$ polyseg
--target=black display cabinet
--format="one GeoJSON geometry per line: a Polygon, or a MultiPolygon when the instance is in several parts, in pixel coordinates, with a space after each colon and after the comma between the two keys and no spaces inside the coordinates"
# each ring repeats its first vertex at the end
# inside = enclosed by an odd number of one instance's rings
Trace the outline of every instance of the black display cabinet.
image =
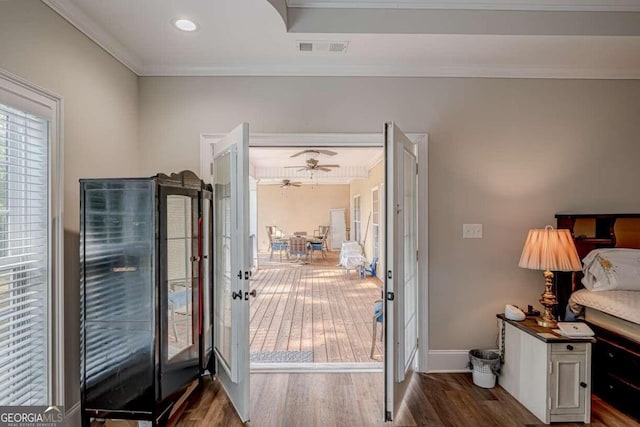
{"type": "Polygon", "coordinates": [[[213,374],[212,279],[212,242],[213,190],[190,171],[169,176],[161,174],[154,177],[139,179],[84,179],[80,181],[81,371],[82,415],[83,425],[88,426],[93,418],[147,420],[154,425],[164,425],[175,402],[190,383],[208,371],[213,374]]]}

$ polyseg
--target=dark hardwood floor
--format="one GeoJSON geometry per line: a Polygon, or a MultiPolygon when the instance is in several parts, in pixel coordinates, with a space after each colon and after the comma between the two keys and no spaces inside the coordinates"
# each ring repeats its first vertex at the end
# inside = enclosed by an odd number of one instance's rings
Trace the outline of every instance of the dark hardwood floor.
{"type": "MultiPolygon", "coordinates": [[[[251,426],[387,426],[393,424],[382,422],[382,374],[252,374],[251,404],[252,416],[251,426]]],[[[394,425],[399,426],[514,426],[535,427],[544,425],[502,388],[484,389],[474,386],[470,374],[415,374],[409,389],[406,400],[394,425]]],[[[238,426],[242,425],[219,383],[208,379],[190,398],[177,426],[238,426]]],[[[627,427],[640,425],[594,396],[592,403],[592,426],[627,427]]],[[[557,427],[584,426],[581,422],[552,424],[557,427]]]]}

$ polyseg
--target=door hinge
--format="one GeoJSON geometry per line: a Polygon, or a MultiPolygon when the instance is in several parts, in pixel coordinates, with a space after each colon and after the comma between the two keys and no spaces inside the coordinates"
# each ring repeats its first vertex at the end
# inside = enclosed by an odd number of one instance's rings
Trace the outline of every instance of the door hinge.
{"type": "Polygon", "coordinates": [[[390,270],[388,270],[387,274],[387,278],[390,279],[392,279],[392,271],[390,270]]]}
{"type": "Polygon", "coordinates": [[[416,174],[418,174],[418,163],[416,163],[416,174]]]}
{"type": "Polygon", "coordinates": [[[419,251],[416,251],[416,261],[419,261],[419,251]]]}
{"type": "Polygon", "coordinates": [[[212,176],[214,172],[214,165],[212,161],[210,164],[210,175],[212,176]]]}
{"type": "Polygon", "coordinates": [[[395,297],[394,292],[387,292],[387,300],[392,301],[393,301],[395,297]]]}
{"type": "Polygon", "coordinates": [[[232,292],[232,297],[234,300],[237,299],[242,299],[242,291],[238,292],[234,292],[236,291],[232,292]]]}
{"type": "Polygon", "coordinates": [[[391,411],[386,411],[385,414],[385,421],[387,422],[391,422],[393,419],[391,411]]]}

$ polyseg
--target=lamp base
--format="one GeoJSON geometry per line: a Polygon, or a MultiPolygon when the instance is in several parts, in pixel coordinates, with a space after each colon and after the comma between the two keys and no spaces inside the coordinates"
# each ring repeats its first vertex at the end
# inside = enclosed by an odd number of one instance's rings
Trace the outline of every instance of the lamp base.
{"type": "Polygon", "coordinates": [[[558,304],[557,299],[552,289],[553,279],[553,273],[548,270],[544,272],[545,282],[545,289],[539,301],[543,306],[544,310],[542,314],[537,320],[538,325],[548,328],[553,328],[557,327],[557,321],[552,311],[554,306],[558,304]]]}
{"type": "Polygon", "coordinates": [[[536,317],[537,324],[543,327],[548,328],[556,328],[557,326],[557,321],[554,319],[549,320],[542,317],[538,317],[537,319],[536,317]]]}

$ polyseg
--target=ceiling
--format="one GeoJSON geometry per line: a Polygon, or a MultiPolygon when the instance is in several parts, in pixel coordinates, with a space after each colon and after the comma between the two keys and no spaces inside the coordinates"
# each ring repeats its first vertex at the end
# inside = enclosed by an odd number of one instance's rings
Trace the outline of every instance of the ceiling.
{"type": "Polygon", "coordinates": [[[108,0],[42,0],[139,75],[352,76],[465,76],[488,77],[601,78],[640,78],[640,0],[505,0],[499,1],[477,0],[365,0],[288,0],[288,7],[284,0],[108,0]],[[345,53],[299,52],[299,41],[339,41],[348,43],[345,53]],[[180,32],[171,25],[172,19],[188,17],[199,24],[199,29],[192,33],[180,32]]]}
{"type": "Polygon", "coordinates": [[[353,180],[367,178],[369,170],[383,159],[383,148],[349,148],[321,147],[336,152],[335,156],[303,154],[293,158],[291,156],[310,147],[277,148],[261,147],[251,147],[250,152],[250,162],[253,176],[262,184],[280,184],[284,178],[302,182],[304,184],[347,184],[353,180]],[[310,171],[299,171],[293,168],[284,168],[288,166],[295,166],[304,165],[307,158],[318,159],[320,164],[339,164],[340,168],[335,168],[330,172],[314,171],[312,179],[310,171]]]}

